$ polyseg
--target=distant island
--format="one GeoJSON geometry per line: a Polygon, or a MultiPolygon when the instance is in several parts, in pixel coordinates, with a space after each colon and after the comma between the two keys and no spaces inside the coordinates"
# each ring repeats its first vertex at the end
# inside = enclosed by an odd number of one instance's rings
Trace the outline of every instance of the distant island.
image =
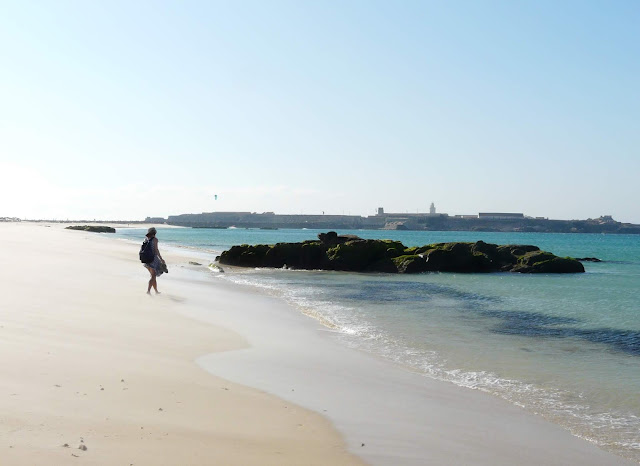
{"type": "Polygon", "coordinates": [[[615,221],[611,216],[607,215],[595,219],[579,220],[554,220],[538,217],[528,217],[521,213],[510,213],[490,212],[473,215],[450,215],[436,212],[432,203],[430,213],[386,213],[380,207],[377,214],[370,216],[340,215],[284,215],[271,212],[260,213],[244,212],[215,212],[177,215],[166,218],[158,217],[146,217],[145,223],[164,224],[196,228],[250,228],[273,229],[283,228],[298,229],[347,229],[437,231],[523,232],[574,233],[640,234],[640,225],[615,221]]]}

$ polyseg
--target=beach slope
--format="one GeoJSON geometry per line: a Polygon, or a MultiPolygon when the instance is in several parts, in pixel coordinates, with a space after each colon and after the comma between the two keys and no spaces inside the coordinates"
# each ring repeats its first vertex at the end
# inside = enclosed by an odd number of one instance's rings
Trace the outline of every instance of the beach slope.
{"type": "MultiPolygon", "coordinates": [[[[247,347],[246,341],[237,333],[185,317],[183,310],[196,311],[197,303],[184,293],[179,281],[160,278],[161,296],[145,295],[148,274],[137,260],[137,246],[93,233],[65,230],[59,225],[20,223],[0,224],[0,243],[3,265],[0,271],[0,366],[0,462],[4,465],[68,465],[75,461],[88,465],[239,465],[362,464],[358,458],[346,452],[342,438],[322,416],[275,397],[210,375],[193,362],[203,354],[247,347]]],[[[225,307],[224,300],[211,299],[208,312],[225,307]]],[[[165,251],[164,255],[171,265],[181,261],[165,251]]]]}

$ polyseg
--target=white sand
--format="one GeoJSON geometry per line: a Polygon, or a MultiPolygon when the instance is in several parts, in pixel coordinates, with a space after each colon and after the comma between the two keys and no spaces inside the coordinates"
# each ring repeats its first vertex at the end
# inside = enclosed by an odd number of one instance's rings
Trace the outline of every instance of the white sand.
{"type": "Polygon", "coordinates": [[[324,327],[283,302],[209,274],[204,267],[188,266],[188,256],[163,252],[171,273],[159,278],[160,296],[145,296],[147,273],[137,260],[137,246],[91,233],[66,231],[37,225],[0,225],[0,245],[7,260],[0,274],[3,303],[0,313],[0,343],[4,369],[0,384],[0,464],[70,464],[71,454],[78,455],[85,464],[168,464],[177,465],[239,464],[358,464],[359,459],[346,453],[344,441],[323,416],[327,416],[345,437],[349,450],[374,465],[449,464],[630,464],[555,426],[491,396],[427,378],[339,345],[324,327]],[[89,450],[78,450],[81,436],[89,450]]]}
{"type": "MultiPolygon", "coordinates": [[[[64,230],[58,225],[0,224],[1,267],[0,272],[0,368],[0,465],[240,465],[361,464],[360,460],[346,453],[342,438],[324,417],[261,392],[222,380],[205,372],[194,363],[195,358],[207,353],[245,347],[247,342],[236,333],[187,318],[180,312],[184,307],[196,312],[202,300],[193,301],[171,274],[159,279],[162,296],[145,295],[148,274],[137,260],[137,246],[92,233],[64,230]]],[[[206,311],[224,308],[227,303],[214,298],[207,304],[206,311]]],[[[176,268],[181,259],[164,252],[165,259],[176,268]]]]}

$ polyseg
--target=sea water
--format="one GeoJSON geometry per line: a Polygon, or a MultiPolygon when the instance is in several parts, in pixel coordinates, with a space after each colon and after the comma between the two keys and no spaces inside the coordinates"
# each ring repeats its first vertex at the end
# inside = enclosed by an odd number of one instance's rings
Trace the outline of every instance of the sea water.
{"type": "MultiPolygon", "coordinates": [[[[339,234],[354,234],[363,238],[400,240],[407,247],[447,241],[482,241],[499,244],[532,244],[560,256],[597,257],[604,262],[585,264],[586,274],[536,275],[505,273],[479,274],[433,273],[405,275],[263,269],[247,269],[223,275],[226,280],[261,288],[292,303],[297,309],[337,332],[343,344],[371,353],[429,377],[488,392],[546,418],[614,453],[640,462],[640,236],[628,235],[458,232],[360,231],[340,230],[339,234]]],[[[198,229],[158,229],[161,242],[217,254],[235,244],[268,244],[315,239],[320,230],[198,229]]],[[[142,230],[122,229],[116,235],[127,238],[142,238],[142,230]]]]}

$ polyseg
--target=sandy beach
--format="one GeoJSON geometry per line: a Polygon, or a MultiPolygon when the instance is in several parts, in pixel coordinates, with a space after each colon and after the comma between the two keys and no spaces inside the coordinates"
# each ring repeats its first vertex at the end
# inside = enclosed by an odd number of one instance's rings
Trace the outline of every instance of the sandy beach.
{"type": "Polygon", "coordinates": [[[161,295],[145,295],[148,274],[137,259],[138,245],[92,233],[65,230],[59,225],[0,223],[0,246],[2,250],[0,329],[3,376],[0,380],[0,463],[11,465],[68,465],[72,461],[100,465],[284,465],[555,464],[631,464],[550,423],[490,395],[428,378],[335,343],[330,331],[282,301],[213,276],[203,267],[188,264],[192,257],[174,249],[161,249],[171,271],[158,279],[161,295]]]}
{"type": "MultiPolygon", "coordinates": [[[[0,381],[0,464],[5,465],[66,465],[70,464],[133,465],[363,464],[358,458],[346,452],[342,437],[324,417],[262,392],[223,380],[202,370],[193,360],[205,354],[247,347],[246,340],[235,332],[185,317],[180,308],[189,306],[195,312],[198,304],[185,295],[171,273],[160,280],[161,296],[145,295],[148,274],[137,260],[137,246],[95,234],[65,230],[60,225],[26,224],[0,224],[0,244],[2,248],[0,334],[3,375],[0,381]]],[[[209,304],[208,311],[224,308],[225,302],[213,299],[209,304]]],[[[163,252],[169,265],[185,261],[163,252]]]]}

